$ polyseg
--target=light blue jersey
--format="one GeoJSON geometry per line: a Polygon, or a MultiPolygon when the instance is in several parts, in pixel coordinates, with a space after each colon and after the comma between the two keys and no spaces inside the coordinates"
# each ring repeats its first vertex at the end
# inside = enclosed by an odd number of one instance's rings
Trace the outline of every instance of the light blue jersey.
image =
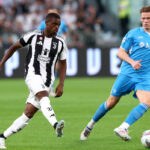
{"type": "MultiPolygon", "coordinates": [[[[59,29],[57,33],[59,34],[57,35],[61,35],[64,34],[68,32],[68,28],[66,24],[62,19],[61,22],[59,29]]],[[[38,28],[38,30],[42,30],[42,32],[45,28],[46,27],[45,20],[43,20],[38,28]]]]}
{"type": "Polygon", "coordinates": [[[112,88],[111,93],[113,96],[120,97],[123,95],[129,94],[133,89],[134,91],[134,97],[136,97],[136,91],[139,90],[150,91],[150,36],[147,32],[146,33],[142,27],[141,28],[137,28],[130,31],[129,31],[123,39],[121,45],[122,48],[128,53],[129,57],[136,61],[141,60],[142,60],[141,65],[142,65],[140,69],[138,70],[133,69],[133,67],[128,63],[124,61],[122,62],[120,74],[118,76],[112,88]]]}
{"type": "Polygon", "coordinates": [[[121,69],[121,73],[128,76],[138,78],[150,78],[150,34],[146,33],[142,27],[141,27],[129,31],[123,39],[121,45],[122,48],[128,52],[130,58],[137,61],[138,60],[142,60],[141,65],[143,66],[138,70],[134,70],[130,64],[124,61],[122,62],[121,69]]]}

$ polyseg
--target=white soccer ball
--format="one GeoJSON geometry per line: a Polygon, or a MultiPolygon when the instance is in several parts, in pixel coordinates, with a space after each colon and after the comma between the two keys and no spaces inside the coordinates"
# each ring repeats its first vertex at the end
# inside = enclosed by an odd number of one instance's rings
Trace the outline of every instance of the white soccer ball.
{"type": "Polygon", "coordinates": [[[150,148],[150,130],[145,130],[147,131],[144,131],[142,135],[141,140],[142,145],[148,148],[150,148]]]}

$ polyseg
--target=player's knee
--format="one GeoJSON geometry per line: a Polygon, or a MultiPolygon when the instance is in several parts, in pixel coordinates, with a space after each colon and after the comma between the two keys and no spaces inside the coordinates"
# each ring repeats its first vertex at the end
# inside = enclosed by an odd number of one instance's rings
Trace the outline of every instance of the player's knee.
{"type": "Polygon", "coordinates": [[[24,112],[27,117],[31,119],[34,115],[34,112],[30,112],[26,111],[24,112]]]}
{"type": "Polygon", "coordinates": [[[110,96],[107,101],[107,108],[111,109],[112,108],[119,102],[120,98],[112,96],[110,96]]]}
{"type": "Polygon", "coordinates": [[[36,95],[37,99],[40,100],[44,97],[48,97],[48,92],[46,91],[40,91],[42,92],[38,92],[36,95]]]}

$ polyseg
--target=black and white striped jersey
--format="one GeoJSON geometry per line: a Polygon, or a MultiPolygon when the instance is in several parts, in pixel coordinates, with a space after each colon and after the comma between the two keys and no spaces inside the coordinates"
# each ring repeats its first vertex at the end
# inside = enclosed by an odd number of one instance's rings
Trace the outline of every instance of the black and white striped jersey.
{"type": "Polygon", "coordinates": [[[20,43],[24,46],[29,45],[29,49],[26,57],[25,70],[25,75],[26,75],[30,72],[31,72],[37,75],[41,75],[42,78],[46,86],[49,87],[51,83],[55,80],[54,72],[55,66],[57,60],[63,60],[67,59],[67,47],[62,37],[58,35],[54,36],[51,38],[44,36],[42,31],[35,30],[35,31],[27,33],[20,39],[20,43]]]}

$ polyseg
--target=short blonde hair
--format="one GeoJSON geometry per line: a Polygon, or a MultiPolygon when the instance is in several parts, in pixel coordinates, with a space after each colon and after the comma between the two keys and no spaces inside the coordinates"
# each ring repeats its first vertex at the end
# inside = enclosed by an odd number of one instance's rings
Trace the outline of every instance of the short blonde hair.
{"type": "Polygon", "coordinates": [[[59,15],[59,13],[58,9],[54,8],[50,8],[52,9],[48,9],[48,13],[55,13],[59,15]]]}

